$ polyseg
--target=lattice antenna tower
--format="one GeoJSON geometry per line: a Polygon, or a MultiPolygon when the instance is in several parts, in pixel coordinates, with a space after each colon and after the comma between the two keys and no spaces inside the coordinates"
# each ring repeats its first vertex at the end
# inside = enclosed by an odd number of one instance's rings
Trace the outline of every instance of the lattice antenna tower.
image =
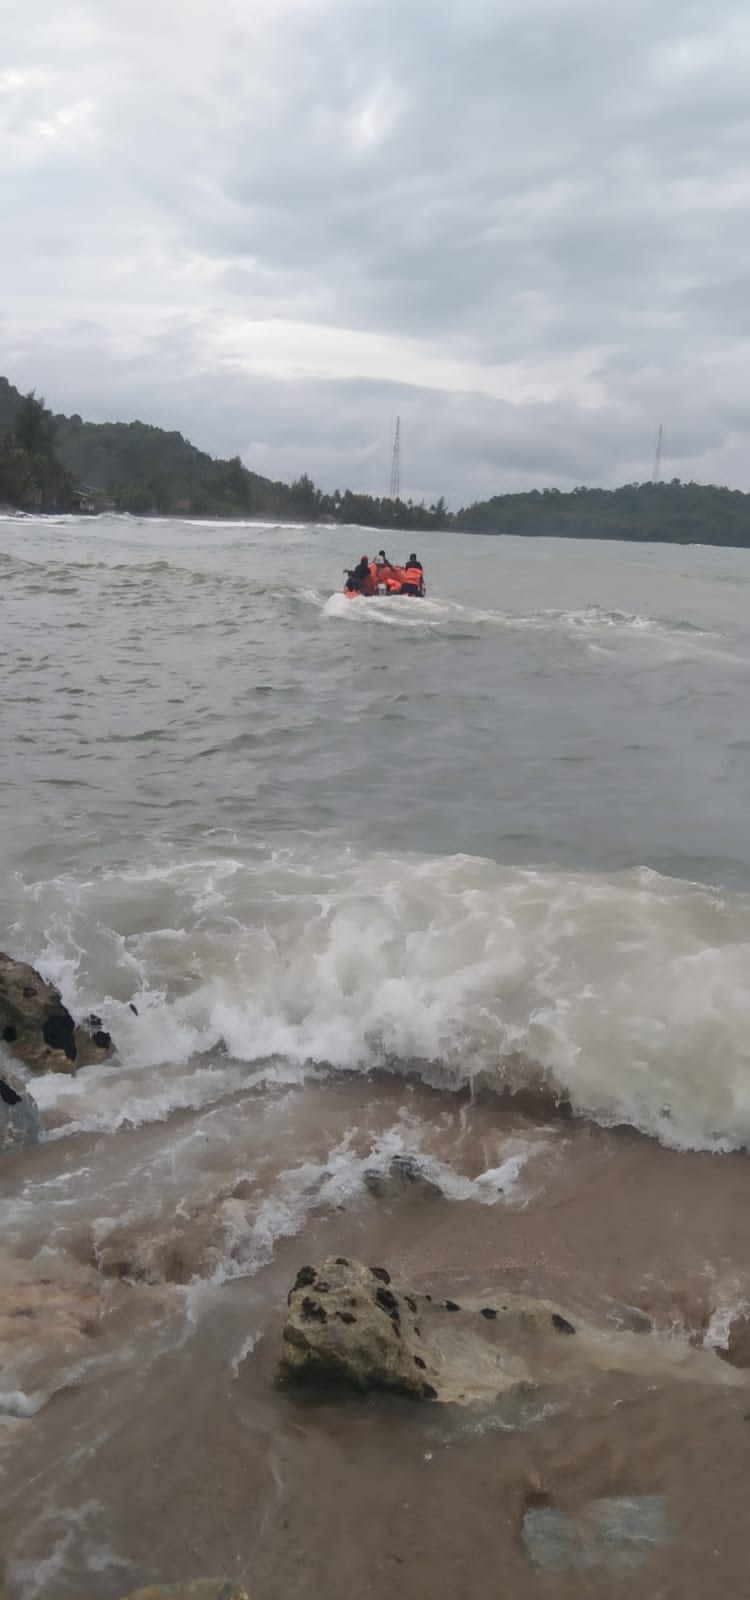
{"type": "Polygon", "coordinates": [[[393,500],[400,500],[400,417],[397,416],[393,448],[389,498],[393,500]]]}
{"type": "Polygon", "coordinates": [[[663,424],[659,423],[652,481],[653,483],[657,483],[661,480],[663,445],[663,424]]]}

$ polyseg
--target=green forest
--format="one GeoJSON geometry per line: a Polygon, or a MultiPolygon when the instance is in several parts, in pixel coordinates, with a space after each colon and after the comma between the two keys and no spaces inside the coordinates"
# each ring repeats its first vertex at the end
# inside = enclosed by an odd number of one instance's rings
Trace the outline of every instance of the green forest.
{"type": "Polygon", "coordinates": [[[737,490],[674,480],[667,482],[632,483],[612,490],[579,487],[568,493],[553,489],[498,496],[460,510],[452,520],[456,530],[479,533],[725,545],[750,546],[750,495],[737,490]]]}
{"type": "Polygon", "coordinates": [[[738,490],[681,482],[632,483],[613,490],[579,487],[567,493],[554,488],[495,496],[450,513],[443,498],[429,505],[345,491],[322,492],[305,473],[289,486],[253,473],[238,458],[218,460],[192,446],[182,435],[140,422],[89,423],[78,416],[54,415],[34,392],[24,395],[0,376],[0,505],[36,512],[113,510],[132,513],[227,518],[279,518],[312,523],[329,522],[418,532],[449,528],[470,534],[565,537],[750,546],[750,495],[738,490]]]}
{"type": "Polygon", "coordinates": [[[23,397],[5,378],[0,378],[0,502],[29,511],[111,510],[131,513],[227,518],[287,518],[309,522],[331,521],[418,530],[445,525],[448,521],[444,500],[432,507],[345,492],[323,493],[305,473],[289,486],[249,471],[237,456],[228,460],[215,459],[193,446],[182,435],[140,422],[89,423],[78,416],[53,415],[33,392],[23,397]]]}

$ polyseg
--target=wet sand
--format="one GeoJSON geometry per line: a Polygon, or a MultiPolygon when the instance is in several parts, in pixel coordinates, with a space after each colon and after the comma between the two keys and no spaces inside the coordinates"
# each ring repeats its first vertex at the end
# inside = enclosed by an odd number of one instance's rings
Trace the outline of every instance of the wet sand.
{"type": "Polygon", "coordinates": [[[284,1095],[274,1105],[240,1096],[208,1118],[185,1113],[162,1126],[64,1138],[4,1162],[4,1315],[0,1314],[0,1386],[42,1398],[34,1416],[15,1416],[0,1428],[0,1537],[7,1600],[113,1600],[143,1582],[222,1572],[245,1580],[254,1599],[451,1596],[597,1597],[624,1592],[629,1584],[600,1569],[544,1575],[531,1566],[520,1536],[527,1507],[549,1505],[573,1515],[599,1496],[664,1496],[674,1533],[629,1582],[641,1596],[684,1600],[746,1590],[744,1486],[750,1449],[750,1389],[744,1375],[707,1351],[687,1374],[664,1372],[662,1352],[701,1344],[750,1293],[745,1233],[750,1165],[744,1156],[679,1155],[631,1132],[524,1114],[489,1099],[474,1103],[394,1079],[339,1080],[284,1095]],[[274,1382],[287,1290],[300,1264],[340,1252],[386,1267],[419,1289],[457,1299],[517,1289],[548,1296],[613,1339],[623,1330],[642,1343],[643,1370],[588,1370],[540,1389],[524,1407],[443,1408],[379,1396],[335,1396],[285,1390],[274,1382]],[[507,1193],[480,1204],[481,1186],[463,1198],[374,1197],[359,1181],[336,1190],[329,1178],[346,1131],[352,1161],[361,1163],[400,1117],[406,1148],[410,1129],[421,1129],[422,1153],[473,1183],[523,1146],[528,1158],[507,1193]],[[302,1161],[309,1164],[309,1196],[270,1240],[282,1174],[302,1161]]]}

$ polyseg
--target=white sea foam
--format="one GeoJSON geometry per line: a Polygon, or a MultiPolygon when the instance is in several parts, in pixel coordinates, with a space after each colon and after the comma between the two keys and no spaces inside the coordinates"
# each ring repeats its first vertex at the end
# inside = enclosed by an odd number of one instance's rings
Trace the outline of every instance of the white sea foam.
{"type": "Polygon", "coordinates": [[[239,1375],[240,1368],[248,1356],[252,1354],[263,1336],[262,1331],[259,1330],[248,1335],[231,1361],[230,1366],[231,1375],[235,1380],[239,1375]]]}
{"type": "Polygon", "coordinates": [[[286,1082],[311,1069],[393,1069],[453,1087],[467,1084],[516,1089],[545,1083],[568,1094],[576,1111],[607,1123],[628,1122],[676,1147],[724,1150],[750,1143],[750,899],[641,871],[604,875],[507,868],[469,856],[438,858],[330,853],[309,847],[234,860],[203,860],[102,875],[74,885],[67,879],[14,890],[23,953],[57,981],[73,1010],[97,1009],[119,1044],[119,1062],[71,1080],[41,1079],[38,1088],[43,1110],[63,1102],[79,1126],[104,1126],[166,1114],[172,1105],[205,1104],[237,1087],[239,1064],[286,1082]],[[159,1068],[184,1068],[160,1080],[159,1068]],[[134,992],[139,1015],[128,1009],[134,992]]]}
{"type": "Polygon", "coordinates": [[[750,1303],[738,1290],[732,1298],[725,1299],[712,1311],[703,1341],[704,1347],[720,1351],[729,1349],[732,1324],[739,1319],[747,1319],[750,1315],[750,1303]]]}
{"type": "Polygon", "coordinates": [[[45,1404],[49,1397],[46,1392],[38,1391],[27,1393],[19,1388],[14,1390],[0,1390],[0,1416],[4,1416],[16,1418],[29,1418],[35,1415],[45,1404]]]}
{"type": "Polygon", "coordinates": [[[7,1577],[14,1591],[25,1600],[32,1600],[70,1589],[70,1584],[81,1564],[91,1572],[101,1574],[117,1570],[128,1571],[132,1564],[113,1550],[99,1534],[103,1508],[99,1501],[91,1499],[77,1505],[57,1506],[50,1493],[48,1507],[36,1517],[27,1519],[7,1564],[7,1577]],[[50,1552],[42,1556],[41,1548],[50,1552]]]}
{"type": "Polygon", "coordinates": [[[233,1200],[222,1206],[225,1246],[212,1281],[219,1284],[230,1278],[252,1276],[273,1259],[278,1240],[299,1235],[311,1213],[345,1207],[365,1197],[368,1188],[367,1179],[371,1173],[387,1174],[394,1156],[417,1154],[423,1175],[451,1201],[473,1201],[485,1206],[526,1203],[527,1194],[521,1182],[526,1165],[545,1138],[545,1133],[507,1140],[500,1163],[471,1179],[428,1152],[431,1125],[406,1116],[371,1142],[365,1153],[356,1153],[354,1132],[347,1134],[320,1160],[308,1158],[278,1173],[269,1191],[249,1207],[233,1200]]]}
{"type": "Polygon", "coordinates": [[[427,597],[414,604],[411,598],[393,596],[361,597],[351,601],[342,593],[333,593],[322,604],[322,615],[327,619],[354,623],[445,631],[450,634],[481,631],[485,628],[558,639],[562,636],[581,643],[589,652],[602,653],[618,645],[637,647],[639,665],[708,657],[742,665],[746,659],[726,650],[719,636],[688,623],[610,609],[597,604],[560,609],[548,608],[531,611],[491,609],[438,597],[427,597]]]}

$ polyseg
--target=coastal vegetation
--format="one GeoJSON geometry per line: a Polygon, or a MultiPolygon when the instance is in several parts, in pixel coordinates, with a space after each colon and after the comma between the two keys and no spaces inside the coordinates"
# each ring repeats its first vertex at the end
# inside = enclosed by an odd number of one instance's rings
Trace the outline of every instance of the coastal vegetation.
{"type": "Polygon", "coordinates": [[[633,483],[611,490],[579,486],[568,493],[553,488],[493,496],[450,513],[442,496],[431,505],[346,491],[322,492],[305,472],[289,486],[250,471],[238,457],[216,460],[180,435],[139,421],[90,423],[77,416],[53,415],[33,391],[23,397],[5,378],[0,378],[0,503],[30,511],[111,510],[133,513],[226,518],[290,519],[312,523],[328,522],[421,532],[449,528],[468,533],[627,540],[750,547],[750,495],[736,489],[678,481],[633,483]]]}
{"type": "Polygon", "coordinates": [[[6,394],[0,395],[0,503],[31,510],[72,510],[76,504],[76,483],[74,475],[60,459],[57,452],[55,419],[33,392],[22,397],[13,391],[15,398],[12,413],[8,415],[6,394]],[[4,423],[3,401],[6,406],[4,423]]]}
{"type": "Polygon", "coordinates": [[[498,496],[460,510],[451,521],[457,530],[480,533],[707,544],[750,547],[750,495],[737,490],[674,479],[670,482],[631,483],[613,490],[579,487],[566,493],[553,488],[498,496]]]}

